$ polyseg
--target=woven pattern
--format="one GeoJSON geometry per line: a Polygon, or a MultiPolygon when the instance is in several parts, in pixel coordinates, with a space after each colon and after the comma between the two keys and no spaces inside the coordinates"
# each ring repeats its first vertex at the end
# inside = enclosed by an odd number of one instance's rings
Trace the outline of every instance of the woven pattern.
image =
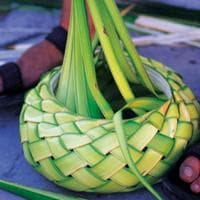
{"type": "MultiPolygon", "coordinates": [[[[54,90],[56,86],[59,75],[59,69],[57,68],[44,77],[35,89],[33,89],[27,94],[20,119],[20,124],[21,140],[26,158],[31,165],[40,173],[57,184],[66,188],[76,191],[82,191],[106,193],[130,191],[142,187],[137,178],[128,167],[120,148],[114,125],[112,120],[96,119],[92,119],[72,113],[57,100],[54,94],[54,90]]],[[[198,129],[199,123],[199,105],[192,92],[182,81],[176,73],[156,61],[144,58],[142,58],[147,70],[158,74],[167,81],[172,95],[171,99],[161,106],[138,117],[126,120],[124,120],[123,124],[126,134],[127,143],[132,157],[141,174],[151,183],[155,183],[159,181],[166,172],[181,155],[187,145],[199,139],[198,129]]],[[[150,78],[154,73],[149,73],[150,78]]],[[[160,87],[158,83],[156,87],[160,87]]]]}

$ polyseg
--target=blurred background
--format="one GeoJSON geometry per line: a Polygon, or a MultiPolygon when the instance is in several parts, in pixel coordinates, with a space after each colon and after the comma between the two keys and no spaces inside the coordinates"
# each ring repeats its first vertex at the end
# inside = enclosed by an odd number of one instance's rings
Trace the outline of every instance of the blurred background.
{"type": "MultiPolygon", "coordinates": [[[[200,98],[200,37],[200,0],[117,0],[119,8],[132,37],[141,55],[155,59],[174,69],[183,77],[185,81],[192,89],[198,98],[200,98]]],[[[53,27],[58,25],[62,0],[0,0],[0,65],[9,61],[15,61],[30,47],[39,42],[51,31],[53,27]]],[[[24,159],[19,139],[18,122],[20,107],[3,108],[4,104],[0,101],[0,131],[1,135],[0,144],[0,179],[3,179],[34,187],[62,193],[68,193],[70,192],[56,186],[37,173],[30,167],[24,159]]],[[[111,200],[113,199],[118,200],[124,199],[125,200],[135,199],[140,200],[151,200],[153,199],[148,192],[143,190],[133,193],[106,195],[84,194],[79,194],[87,199],[111,200]]],[[[19,198],[10,194],[0,191],[0,199],[18,200],[19,198]]]]}
{"type": "MultiPolygon", "coordinates": [[[[158,3],[162,4],[175,6],[184,8],[189,9],[194,9],[196,10],[200,9],[200,1],[196,0],[142,0],[139,2],[150,3],[158,3]]],[[[134,1],[132,0],[116,0],[120,3],[131,3],[134,1]]]]}
{"type": "MultiPolygon", "coordinates": [[[[131,33],[134,41],[137,46],[162,45],[174,46],[185,45],[196,47],[200,47],[200,36],[199,32],[200,20],[200,0],[116,0],[122,12],[125,22],[131,33]]],[[[16,59],[24,51],[35,43],[43,39],[46,34],[50,32],[52,28],[58,24],[62,0],[56,0],[52,1],[44,0],[0,0],[0,50],[17,50],[15,51],[5,51],[0,53],[0,64],[7,59],[16,59]]]]}
{"type": "MultiPolygon", "coordinates": [[[[174,67],[178,72],[184,75],[185,71],[189,69],[192,77],[194,72],[197,71],[199,50],[200,46],[200,0],[116,0],[120,9],[126,24],[129,30],[134,42],[142,54],[159,60],[170,66],[174,67]],[[178,55],[187,54],[178,61],[177,61],[178,55]],[[183,59],[189,60],[184,65],[183,63],[183,59]]],[[[60,13],[60,9],[62,5],[62,0],[55,0],[51,1],[47,0],[0,0],[0,65],[8,61],[17,59],[27,48],[44,39],[45,36],[50,32],[53,27],[58,25],[60,13]]],[[[196,91],[196,95],[200,96],[199,91],[193,79],[192,81],[187,75],[185,78],[187,83],[191,84],[192,89],[196,91]]]]}

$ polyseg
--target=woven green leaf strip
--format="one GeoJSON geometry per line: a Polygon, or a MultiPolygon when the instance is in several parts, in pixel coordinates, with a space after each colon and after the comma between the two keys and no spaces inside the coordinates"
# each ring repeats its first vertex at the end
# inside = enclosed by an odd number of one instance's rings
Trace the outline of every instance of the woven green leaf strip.
{"type": "Polygon", "coordinates": [[[91,44],[87,22],[85,4],[83,0],[73,0],[71,26],[68,41],[67,49],[63,66],[53,70],[42,78],[39,84],[26,95],[25,103],[21,112],[20,123],[21,140],[26,158],[35,169],[50,180],[63,187],[76,191],[107,193],[132,191],[144,186],[148,189],[159,199],[159,195],[153,190],[149,184],[157,183],[180,157],[187,146],[200,139],[198,130],[200,107],[192,92],[175,72],[157,61],[145,58],[138,55],[134,47],[129,43],[123,23],[118,21],[120,17],[114,1],[94,0],[88,0],[87,2],[93,18],[99,40],[99,45],[91,44]],[[123,120],[119,111],[123,110],[123,120]],[[127,112],[131,110],[131,115],[127,116],[127,112]],[[122,60],[119,60],[119,53],[122,60]],[[119,34],[120,30],[124,33],[119,34]]]}

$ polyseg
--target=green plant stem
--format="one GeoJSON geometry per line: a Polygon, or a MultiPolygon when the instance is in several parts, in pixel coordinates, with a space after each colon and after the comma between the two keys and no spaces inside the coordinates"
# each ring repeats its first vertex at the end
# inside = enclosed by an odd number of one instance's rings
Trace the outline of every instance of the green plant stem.
{"type": "Polygon", "coordinates": [[[112,74],[119,89],[122,95],[127,102],[129,102],[133,100],[134,98],[134,96],[130,87],[129,84],[124,76],[123,71],[122,71],[113,49],[110,39],[107,33],[107,26],[106,28],[103,20],[103,16],[101,16],[101,13],[99,9],[100,9],[98,4],[100,3],[95,0],[87,0],[88,4],[90,8],[91,14],[93,18],[94,24],[101,43],[103,49],[109,66],[112,74]]]}
{"type": "MultiPolygon", "coordinates": [[[[77,1],[73,1],[72,6],[72,10],[71,15],[69,37],[67,45],[66,54],[65,54],[63,66],[61,71],[61,75],[57,90],[57,98],[71,111],[80,115],[85,116],[97,118],[101,117],[101,113],[97,105],[95,100],[91,94],[87,80],[86,76],[87,77],[85,68],[86,68],[82,51],[82,44],[84,48],[86,48],[82,42],[82,39],[79,34],[80,30],[79,26],[80,22],[79,17],[79,10],[77,10],[77,5],[77,1]]],[[[81,6],[81,10],[85,9],[81,6]]]]}
{"type": "Polygon", "coordinates": [[[115,0],[101,0],[104,1],[111,16],[115,25],[116,30],[117,30],[120,37],[125,46],[134,66],[136,71],[142,82],[152,93],[156,95],[156,93],[153,85],[143,65],[140,57],[129,35],[127,28],[126,28],[122,18],[121,17],[118,9],[114,1],[115,0]]]}
{"type": "Polygon", "coordinates": [[[125,55],[124,48],[123,50],[123,45],[120,40],[116,31],[113,21],[105,4],[104,1],[100,1],[98,6],[102,8],[98,9],[101,11],[101,16],[103,16],[104,21],[105,25],[107,28],[107,33],[109,36],[110,41],[111,43],[117,59],[122,70],[127,79],[132,82],[136,82],[136,76],[134,72],[130,66],[125,55]]]}
{"type": "Polygon", "coordinates": [[[92,44],[93,54],[98,46],[99,40],[99,39],[97,34],[95,33],[92,43],[92,44]]]}
{"type": "Polygon", "coordinates": [[[141,174],[138,169],[131,156],[129,150],[126,140],[125,131],[123,127],[122,116],[122,109],[115,114],[114,119],[115,128],[117,135],[120,147],[124,157],[129,167],[136,176],[140,182],[145,186],[148,191],[152,193],[156,199],[160,200],[164,200],[163,199],[159,194],[146,180],[141,174]]]}
{"type": "Polygon", "coordinates": [[[22,186],[18,184],[13,183],[1,180],[0,181],[0,189],[2,189],[6,191],[10,192],[19,196],[27,199],[28,200],[83,200],[82,198],[66,196],[59,194],[58,194],[51,192],[46,191],[33,188],[24,186],[22,186]]]}
{"type": "Polygon", "coordinates": [[[98,84],[96,78],[95,66],[93,58],[93,53],[92,48],[89,31],[87,20],[86,10],[84,1],[82,0],[75,1],[76,6],[77,12],[77,17],[79,20],[79,29],[78,27],[79,38],[83,38],[80,46],[83,59],[83,62],[85,67],[86,77],[88,85],[93,97],[98,105],[105,118],[110,119],[113,117],[113,112],[109,104],[105,99],[101,93],[99,89],[98,84]]]}
{"type": "MultiPolygon", "coordinates": [[[[75,110],[75,106],[74,102],[72,101],[67,101],[68,99],[68,93],[71,93],[69,89],[73,87],[70,84],[70,78],[72,78],[71,74],[72,66],[74,65],[73,63],[73,59],[72,59],[74,55],[73,56],[74,51],[73,42],[73,36],[75,27],[74,20],[74,13],[72,12],[71,11],[69,31],[66,48],[64,58],[60,76],[56,92],[56,96],[59,100],[61,102],[73,111],[75,110]],[[73,102],[74,106],[69,103],[73,102]]],[[[73,9],[73,3],[72,1],[71,9],[73,9]]]]}

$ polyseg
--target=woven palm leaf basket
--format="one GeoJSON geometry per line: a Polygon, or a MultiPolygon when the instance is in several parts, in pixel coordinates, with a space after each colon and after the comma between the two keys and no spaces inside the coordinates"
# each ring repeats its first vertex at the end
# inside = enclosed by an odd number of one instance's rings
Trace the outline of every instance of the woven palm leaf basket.
{"type": "Polygon", "coordinates": [[[54,69],[43,77],[38,85],[27,93],[21,114],[20,121],[21,140],[26,158],[31,165],[40,173],[57,184],[70,190],[101,193],[108,193],[132,191],[144,186],[158,199],[162,199],[151,185],[158,182],[177,161],[188,146],[199,139],[198,127],[200,110],[199,105],[192,92],[176,72],[156,61],[139,56],[124,24],[114,0],[73,0],[70,24],[70,28],[64,61],[62,66],[54,69]],[[88,25],[85,2],[87,2],[96,30],[96,34],[91,42],[88,25]]]}

